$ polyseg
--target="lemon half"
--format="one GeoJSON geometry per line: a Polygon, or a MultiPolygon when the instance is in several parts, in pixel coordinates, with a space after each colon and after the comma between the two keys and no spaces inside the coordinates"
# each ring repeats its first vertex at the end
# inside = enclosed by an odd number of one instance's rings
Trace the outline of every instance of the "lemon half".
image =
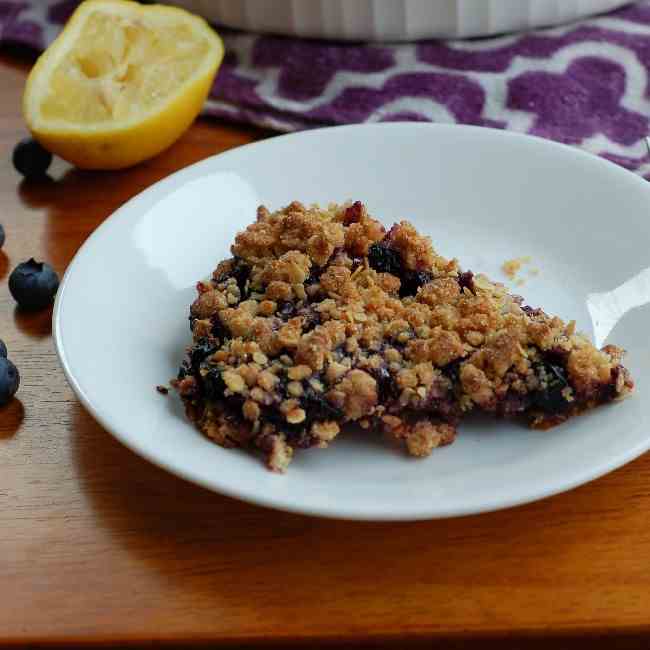
{"type": "Polygon", "coordinates": [[[29,129],[44,147],[79,167],[93,169],[116,169],[130,166],[155,155],[171,145],[190,125],[201,109],[223,56],[223,42],[204,20],[181,9],[158,5],[144,5],[128,0],[86,0],[76,10],[59,36],[40,57],[28,77],[23,100],[23,111],[29,129]]]}

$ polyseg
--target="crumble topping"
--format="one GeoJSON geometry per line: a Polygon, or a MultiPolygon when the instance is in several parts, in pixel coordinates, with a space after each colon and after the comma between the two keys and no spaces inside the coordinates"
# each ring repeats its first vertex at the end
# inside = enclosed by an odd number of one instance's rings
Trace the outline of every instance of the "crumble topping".
{"type": "MultiPolygon", "coordinates": [[[[530,256],[526,256],[509,260],[508,260],[502,264],[501,269],[504,274],[511,280],[515,281],[515,285],[519,287],[525,285],[525,279],[517,276],[523,266],[531,263],[532,259],[530,256]]],[[[540,273],[538,268],[533,267],[528,269],[527,275],[530,277],[536,276],[540,273]]]]}
{"type": "MultiPolygon", "coordinates": [[[[189,311],[194,342],[174,384],[185,403],[188,415],[209,438],[224,446],[254,445],[265,452],[269,468],[284,472],[296,448],[325,447],[340,433],[342,423],[355,422],[365,428],[376,425],[416,456],[426,456],[436,447],[453,442],[461,414],[476,408],[501,416],[527,415],[532,425],[544,428],[587,408],[628,395],[634,384],[620,362],[624,352],[613,345],[598,350],[570,324],[523,304],[523,298],[509,294],[505,287],[471,271],[461,271],[456,260],[444,258],[405,220],[386,230],[359,202],[322,208],[294,203],[273,213],[260,206],[255,223],[236,236],[231,259],[221,262],[210,278],[197,284],[197,297],[189,311]]],[[[508,267],[514,275],[526,258],[520,258],[508,267]]]]}
{"type": "Polygon", "coordinates": [[[502,264],[501,268],[505,275],[513,281],[519,272],[521,270],[522,266],[531,262],[531,258],[528,256],[521,257],[512,259],[506,261],[502,264]]]}

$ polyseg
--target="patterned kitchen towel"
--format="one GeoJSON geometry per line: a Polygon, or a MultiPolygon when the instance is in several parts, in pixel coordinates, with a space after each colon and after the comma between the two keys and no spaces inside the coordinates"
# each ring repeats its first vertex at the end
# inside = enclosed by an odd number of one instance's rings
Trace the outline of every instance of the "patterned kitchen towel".
{"type": "MultiPolygon", "coordinates": [[[[206,114],[283,131],[333,124],[403,120],[450,122],[489,126],[534,134],[585,148],[650,178],[650,160],[645,141],[650,129],[650,0],[643,0],[615,12],[562,27],[488,39],[419,42],[411,44],[378,44],[338,43],[256,35],[222,30],[227,54],[205,109],[206,114]]],[[[42,49],[55,37],[79,0],[0,0],[0,42],[16,42],[42,49]]]]}

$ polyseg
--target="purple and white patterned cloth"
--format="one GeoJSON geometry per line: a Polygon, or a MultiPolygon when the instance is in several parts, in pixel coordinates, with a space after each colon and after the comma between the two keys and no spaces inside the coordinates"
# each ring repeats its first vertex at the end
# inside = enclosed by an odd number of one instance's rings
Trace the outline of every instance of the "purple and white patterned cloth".
{"type": "MultiPolygon", "coordinates": [[[[577,146],[605,157],[650,179],[650,159],[645,141],[650,129],[650,0],[644,0],[614,12],[566,26],[510,36],[468,41],[428,41],[411,44],[357,44],[314,41],[222,31],[227,54],[205,109],[206,114],[283,131],[335,124],[400,120],[451,122],[489,126],[534,134],[577,146]]],[[[42,50],[56,35],[80,0],[0,0],[0,42],[16,42],[42,50]]]]}

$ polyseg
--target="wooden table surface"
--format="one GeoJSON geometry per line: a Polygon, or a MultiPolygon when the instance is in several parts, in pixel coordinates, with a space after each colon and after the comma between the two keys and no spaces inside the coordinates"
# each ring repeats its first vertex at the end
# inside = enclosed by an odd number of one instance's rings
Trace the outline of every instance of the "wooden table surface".
{"type": "Polygon", "coordinates": [[[5,281],[12,267],[31,256],[49,261],[61,275],[86,237],[121,204],[160,178],[207,156],[270,134],[252,129],[199,120],[170,151],[128,172],[82,173],[56,160],[49,182],[23,183],[9,161],[14,144],[26,134],[18,106],[30,57],[6,51],[0,54],[0,217],[8,237],[0,257],[0,331],[23,378],[17,399],[0,411],[0,644],[52,643],[64,645],[121,642],[213,643],[213,647],[294,642],[310,647],[331,643],[393,643],[396,647],[435,641],[442,647],[523,647],[548,647],[549,636],[588,639],[584,647],[648,647],[650,643],[650,454],[584,487],[534,504],[492,514],[441,521],[382,524],[331,521],[265,510],[205,491],[152,466],[118,443],[81,407],[66,382],[54,352],[49,312],[28,316],[16,310],[5,281]]]}

